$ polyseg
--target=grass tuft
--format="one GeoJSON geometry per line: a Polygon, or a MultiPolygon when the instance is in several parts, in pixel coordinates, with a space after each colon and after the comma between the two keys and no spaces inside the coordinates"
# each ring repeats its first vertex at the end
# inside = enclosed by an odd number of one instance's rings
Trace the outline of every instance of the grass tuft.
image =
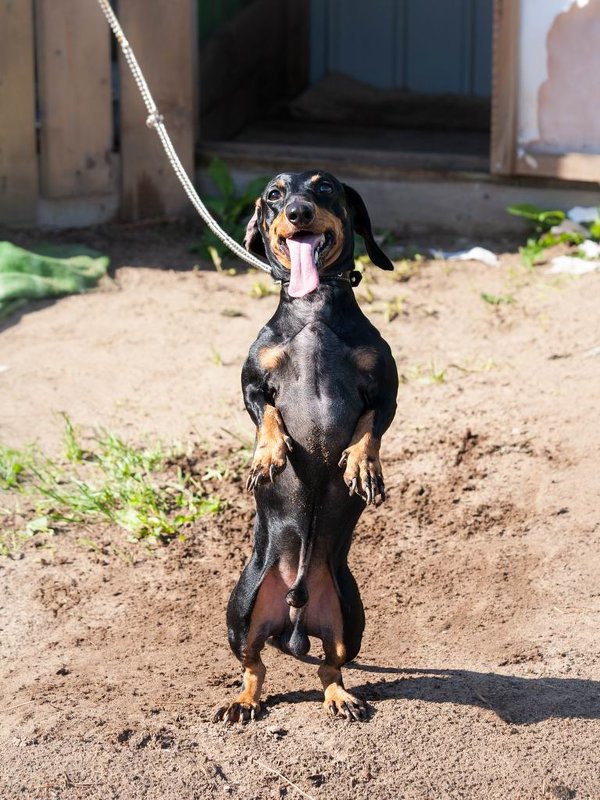
{"type": "Polygon", "coordinates": [[[7,555],[26,539],[38,533],[51,533],[72,525],[92,526],[99,523],[112,524],[127,532],[130,540],[166,541],[182,533],[183,528],[206,514],[220,512],[225,505],[220,498],[207,492],[202,481],[188,469],[177,465],[178,452],[160,445],[145,449],[133,447],[117,435],[108,431],[100,431],[93,434],[88,448],[82,448],[79,431],[64,414],[64,459],[53,460],[32,449],[21,451],[0,445],[0,487],[11,496],[15,507],[15,496],[18,492],[27,507],[26,513],[2,508],[1,514],[14,522],[5,526],[0,536],[0,554],[7,555]]]}

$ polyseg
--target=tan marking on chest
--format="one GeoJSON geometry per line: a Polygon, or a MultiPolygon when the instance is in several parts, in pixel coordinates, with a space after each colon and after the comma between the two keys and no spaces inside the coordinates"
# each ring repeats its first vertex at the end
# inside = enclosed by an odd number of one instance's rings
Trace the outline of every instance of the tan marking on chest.
{"type": "Polygon", "coordinates": [[[268,371],[272,371],[278,368],[282,364],[286,357],[286,354],[284,348],[280,346],[275,346],[271,347],[265,347],[261,348],[258,354],[258,359],[262,368],[268,371]]]}
{"type": "Polygon", "coordinates": [[[378,354],[376,350],[368,347],[358,347],[352,351],[352,356],[359,370],[369,372],[375,371],[378,359],[378,354]]]}

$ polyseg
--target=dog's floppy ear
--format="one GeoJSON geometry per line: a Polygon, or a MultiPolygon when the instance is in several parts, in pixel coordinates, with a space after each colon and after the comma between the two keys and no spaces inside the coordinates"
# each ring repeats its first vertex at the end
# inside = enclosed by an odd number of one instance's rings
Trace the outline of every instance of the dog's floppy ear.
{"type": "Polygon", "coordinates": [[[244,247],[250,252],[258,256],[266,257],[266,253],[263,240],[259,228],[259,216],[262,211],[260,197],[256,200],[254,213],[247,225],[244,240],[244,247]]]}
{"type": "Polygon", "coordinates": [[[393,270],[394,267],[391,261],[381,249],[376,242],[373,236],[370,219],[364,202],[358,192],[348,185],[343,184],[344,190],[348,205],[353,215],[353,224],[355,232],[359,234],[364,240],[367,252],[373,264],[385,270],[393,270]]]}

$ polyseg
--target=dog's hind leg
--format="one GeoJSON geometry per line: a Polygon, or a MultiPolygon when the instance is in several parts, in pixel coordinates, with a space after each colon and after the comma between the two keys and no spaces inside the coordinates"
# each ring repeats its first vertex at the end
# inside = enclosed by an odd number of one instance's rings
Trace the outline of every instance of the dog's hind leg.
{"type": "Polygon", "coordinates": [[[359,652],[364,624],[364,613],[357,586],[349,569],[345,566],[339,571],[337,586],[328,567],[322,566],[316,587],[311,586],[311,598],[309,608],[314,596],[318,615],[311,618],[311,634],[317,627],[323,644],[325,659],[317,671],[324,690],[324,707],[327,713],[334,717],[340,716],[352,721],[362,721],[367,719],[368,713],[366,704],[363,700],[344,689],[341,667],[354,658],[359,652]]]}
{"type": "Polygon", "coordinates": [[[260,697],[266,672],[266,668],[259,655],[268,637],[283,629],[288,608],[284,598],[287,589],[277,569],[273,567],[263,572],[252,558],[232,593],[229,603],[227,617],[230,645],[243,667],[243,686],[237,697],[217,710],[213,718],[213,722],[222,721],[227,723],[244,722],[255,719],[261,709],[260,697]]]}

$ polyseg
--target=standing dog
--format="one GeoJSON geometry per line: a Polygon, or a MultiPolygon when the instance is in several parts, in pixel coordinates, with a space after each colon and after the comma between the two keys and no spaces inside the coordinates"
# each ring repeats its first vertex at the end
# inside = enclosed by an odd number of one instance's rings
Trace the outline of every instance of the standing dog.
{"type": "Polygon", "coordinates": [[[309,635],[321,639],[325,656],[318,672],[325,693],[324,708],[332,715],[358,721],[367,717],[366,703],[344,690],[341,667],[359,653],[364,626],[364,611],[355,579],[347,566],[347,558],[355,525],[366,505],[386,499],[379,455],[381,439],[395,415],[398,381],[396,367],[389,346],[363,314],[354,298],[354,231],[363,237],[371,261],[386,271],[394,267],[374,240],[366,207],[358,193],[323,171],[311,171],[298,174],[282,174],[273,179],[259,198],[245,238],[246,249],[268,259],[274,278],[282,282],[280,305],[251,348],[241,375],[246,408],[256,426],[256,445],[247,486],[255,495],[257,510],[253,553],[230,597],[227,613],[229,643],[243,667],[243,686],[239,696],[216,712],[215,721],[235,722],[253,719],[260,710],[260,697],[266,670],[259,654],[268,638],[283,651],[299,658],[309,653],[309,635]]]}

